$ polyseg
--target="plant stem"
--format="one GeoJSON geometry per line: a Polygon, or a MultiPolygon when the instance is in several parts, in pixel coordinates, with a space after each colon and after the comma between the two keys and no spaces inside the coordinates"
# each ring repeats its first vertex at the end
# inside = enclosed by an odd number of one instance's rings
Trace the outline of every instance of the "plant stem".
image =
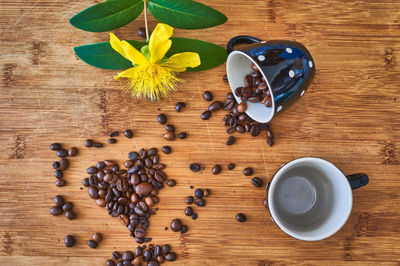
{"type": "Polygon", "coordinates": [[[144,0],[144,12],[145,26],[146,38],[146,42],[150,41],[149,40],[148,26],[147,15],[147,0],[144,0]]]}

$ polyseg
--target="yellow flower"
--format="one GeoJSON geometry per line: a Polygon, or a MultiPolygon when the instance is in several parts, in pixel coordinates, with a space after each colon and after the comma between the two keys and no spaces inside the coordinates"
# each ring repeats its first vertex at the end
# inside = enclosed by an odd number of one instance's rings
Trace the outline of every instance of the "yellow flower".
{"type": "Polygon", "coordinates": [[[172,36],[173,28],[165,24],[159,23],[151,35],[149,45],[141,48],[142,53],[140,52],[126,41],[119,40],[114,34],[110,33],[110,43],[113,49],[133,63],[133,67],[126,70],[113,77],[116,79],[123,77],[129,79],[129,85],[128,89],[134,97],[141,98],[148,98],[151,100],[156,100],[167,97],[171,91],[176,90],[175,83],[180,80],[176,77],[175,72],[185,72],[187,67],[196,67],[200,65],[200,58],[197,53],[191,52],[177,53],[168,58],[164,58],[166,53],[170,49],[172,42],[169,38],[172,36]]]}

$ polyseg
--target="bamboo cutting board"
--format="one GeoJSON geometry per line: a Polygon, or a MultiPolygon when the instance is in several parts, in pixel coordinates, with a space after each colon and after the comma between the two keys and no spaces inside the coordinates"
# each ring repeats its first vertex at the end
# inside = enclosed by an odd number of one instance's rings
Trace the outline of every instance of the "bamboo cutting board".
{"type": "MultiPolygon", "coordinates": [[[[210,41],[224,46],[232,36],[247,34],[263,39],[292,39],[303,43],[312,53],[317,69],[315,80],[307,94],[270,124],[276,139],[273,148],[267,145],[264,137],[239,136],[236,145],[225,146],[227,135],[221,122],[224,112],[215,113],[209,121],[201,121],[200,114],[209,106],[201,97],[204,90],[212,91],[216,99],[223,99],[230,88],[222,80],[225,65],[203,72],[181,74],[185,81],[171,98],[155,103],[133,100],[120,90],[123,83],[111,79],[115,72],[93,68],[78,60],[73,51],[75,46],[108,40],[108,33],[88,33],[74,28],[67,23],[70,17],[96,1],[39,1],[2,0],[0,4],[1,53],[0,60],[1,79],[0,120],[0,265],[103,265],[113,251],[133,249],[137,245],[116,218],[112,219],[89,198],[86,189],[80,189],[86,168],[100,160],[113,159],[123,162],[130,151],[154,147],[160,148],[167,143],[160,137],[164,130],[156,121],[156,114],[163,112],[177,129],[188,133],[188,139],[172,141],[173,154],[161,156],[161,161],[168,165],[165,172],[179,184],[175,187],[163,189],[160,194],[159,212],[151,218],[148,234],[156,244],[169,243],[179,259],[171,265],[248,265],[321,264],[338,265],[351,263],[369,265],[379,263],[397,266],[400,260],[400,199],[399,158],[400,118],[399,99],[400,1],[271,1],[202,1],[225,13],[230,18],[226,24],[210,29],[190,31],[176,30],[174,35],[210,41]],[[370,176],[370,184],[354,192],[353,211],[346,225],[334,236],[318,242],[302,242],[288,237],[274,225],[262,203],[266,191],[252,186],[249,177],[244,177],[240,171],[250,165],[266,184],[282,163],[303,156],[322,157],[338,165],[346,174],[365,172],[370,176]],[[80,148],[79,156],[72,158],[70,169],[65,172],[66,187],[56,188],[51,163],[57,159],[55,153],[49,150],[49,144],[56,141],[80,148]],[[195,222],[183,215],[185,197],[194,193],[190,186],[212,189],[205,208],[197,208],[199,217],[195,222]],[[132,128],[136,137],[130,140],[119,136],[117,144],[100,149],[85,149],[82,142],[89,137],[105,143],[111,131],[132,128]],[[58,194],[73,202],[78,218],[71,221],[62,216],[53,218],[49,213],[53,197],[58,194]],[[165,229],[173,218],[181,218],[190,228],[184,236],[165,229]],[[86,246],[86,242],[94,232],[103,232],[104,240],[95,251],[86,246]],[[69,249],[65,248],[63,241],[66,234],[74,234],[79,244],[69,249]],[[205,166],[204,172],[193,174],[188,166],[196,161],[205,166]],[[188,106],[182,113],[175,112],[174,107],[177,101],[184,101],[188,106]],[[210,173],[214,164],[223,165],[223,172],[215,177],[210,173]],[[247,215],[248,221],[240,224],[234,218],[239,211],[247,215]],[[231,161],[237,165],[234,171],[227,171],[226,167],[231,161]]],[[[121,39],[136,39],[136,29],[144,23],[141,15],[135,22],[115,31],[121,39]]],[[[156,21],[151,17],[150,26],[154,28],[156,21]]]]}

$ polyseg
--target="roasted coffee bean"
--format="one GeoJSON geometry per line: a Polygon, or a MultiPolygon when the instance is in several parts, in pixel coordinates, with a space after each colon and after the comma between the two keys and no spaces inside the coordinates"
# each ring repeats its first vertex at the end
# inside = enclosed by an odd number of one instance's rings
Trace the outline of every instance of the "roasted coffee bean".
{"type": "Polygon", "coordinates": [[[247,104],[245,102],[241,102],[238,106],[237,108],[238,112],[243,113],[247,110],[247,104]]]}
{"type": "Polygon", "coordinates": [[[208,111],[206,111],[201,114],[201,119],[204,120],[208,120],[211,116],[211,112],[207,110],[208,111]]]}
{"type": "Polygon", "coordinates": [[[138,36],[143,37],[141,38],[146,38],[146,29],[143,27],[138,27],[137,32],[138,36]]]}
{"type": "Polygon", "coordinates": [[[223,81],[226,82],[228,82],[228,78],[227,75],[224,75],[223,77],[223,81]]]}
{"type": "Polygon", "coordinates": [[[136,152],[131,152],[129,153],[128,154],[128,158],[134,162],[137,160],[138,160],[139,156],[140,155],[136,152]]]}
{"type": "Polygon", "coordinates": [[[92,166],[90,167],[85,171],[89,174],[92,175],[97,173],[98,171],[98,169],[96,167],[92,166]]]}
{"type": "Polygon", "coordinates": [[[111,138],[115,137],[119,135],[119,132],[117,131],[112,131],[114,132],[110,133],[109,137],[111,138]]]}
{"type": "Polygon", "coordinates": [[[72,211],[67,211],[65,214],[66,218],[70,220],[72,220],[76,218],[76,214],[72,211]]]}
{"type": "Polygon", "coordinates": [[[272,139],[273,137],[272,131],[268,129],[267,130],[267,137],[272,139]]]}
{"type": "Polygon", "coordinates": [[[165,256],[166,255],[170,252],[171,248],[168,244],[164,245],[163,245],[161,249],[161,254],[165,256]]]}
{"type": "Polygon", "coordinates": [[[124,132],[124,136],[127,138],[132,138],[133,136],[133,131],[129,129],[126,129],[124,132]]]}
{"type": "Polygon", "coordinates": [[[112,254],[112,259],[117,260],[121,257],[121,253],[117,251],[114,251],[112,254]]]}
{"type": "Polygon", "coordinates": [[[143,260],[147,262],[148,261],[150,261],[153,255],[153,251],[150,249],[149,249],[145,251],[143,255],[143,260]]]}
{"type": "Polygon", "coordinates": [[[163,138],[169,141],[171,141],[175,139],[176,137],[174,132],[167,132],[163,134],[163,138]]]}
{"type": "Polygon", "coordinates": [[[111,170],[114,172],[117,172],[119,170],[119,166],[120,165],[117,164],[113,165],[111,170]]]}
{"type": "Polygon", "coordinates": [[[115,266],[115,262],[112,260],[107,260],[106,262],[106,266],[115,266]]]}
{"type": "Polygon", "coordinates": [[[153,164],[152,160],[148,157],[143,161],[145,162],[145,166],[150,169],[151,167],[152,169],[153,164]]]}
{"type": "Polygon", "coordinates": [[[133,166],[134,162],[131,160],[126,160],[124,163],[124,167],[127,168],[131,168],[133,166]]]}
{"type": "Polygon", "coordinates": [[[244,79],[244,83],[245,87],[249,87],[252,86],[252,78],[250,74],[248,75],[246,75],[244,79]]]}
{"type": "Polygon", "coordinates": [[[191,217],[193,220],[196,220],[198,217],[197,213],[193,213],[191,217]]]}
{"type": "Polygon", "coordinates": [[[60,143],[53,143],[50,145],[50,149],[54,151],[59,151],[62,147],[60,143]]]}
{"type": "Polygon", "coordinates": [[[242,125],[237,125],[235,129],[236,131],[240,133],[244,133],[245,131],[245,127],[242,125]]]}
{"type": "Polygon", "coordinates": [[[56,161],[52,163],[52,167],[55,169],[58,169],[60,167],[60,163],[57,161],[56,161]]]}
{"type": "Polygon", "coordinates": [[[70,202],[65,202],[62,206],[62,208],[64,212],[72,210],[73,206],[74,205],[70,202]]]}
{"type": "Polygon", "coordinates": [[[181,139],[185,139],[187,137],[187,133],[186,132],[182,132],[178,134],[178,137],[181,139]]]}
{"type": "Polygon", "coordinates": [[[62,206],[64,204],[64,200],[62,196],[61,195],[57,195],[54,197],[54,201],[57,207],[58,206],[62,206]]]}
{"type": "Polygon", "coordinates": [[[249,97],[248,100],[249,102],[256,103],[260,102],[262,100],[261,97],[262,96],[251,96],[253,97],[249,97]]]}
{"type": "Polygon", "coordinates": [[[93,145],[91,146],[98,148],[104,147],[103,146],[103,144],[99,142],[93,142],[93,145]]]}
{"type": "Polygon", "coordinates": [[[78,153],[78,149],[75,147],[71,147],[68,151],[68,155],[71,157],[73,157],[77,155],[78,153]]]}
{"type": "Polygon", "coordinates": [[[181,223],[180,219],[173,219],[171,222],[170,226],[171,230],[175,232],[179,232],[180,231],[182,227],[182,223],[181,223]]]}
{"type": "Polygon", "coordinates": [[[158,266],[161,264],[159,262],[155,260],[152,260],[148,262],[147,265],[148,266],[158,266]]]}
{"type": "Polygon", "coordinates": [[[135,241],[139,244],[145,243],[144,242],[144,238],[135,238],[135,241]]]}
{"type": "Polygon", "coordinates": [[[68,156],[68,152],[64,149],[61,149],[57,151],[57,156],[61,158],[64,158],[68,156]]]}
{"type": "Polygon", "coordinates": [[[272,138],[268,138],[267,136],[266,140],[268,144],[268,145],[272,147],[273,145],[273,139],[272,138]]]}
{"type": "Polygon", "coordinates": [[[170,253],[168,253],[165,257],[166,260],[169,261],[175,261],[177,257],[176,253],[172,252],[170,253]]]}
{"type": "Polygon", "coordinates": [[[59,206],[53,206],[50,210],[50,214],[54,216],[57,216],[62,214],[63,212],[62,208],[59,206]]]}
{"type": "Polygon", "coordinates": [[[157,261],[161,264],[163,264],[165,261],[165,257],[163,255],[159,255],[158,257],[157,255],[157,261]]]}
{"type": "Polygon", "coordinates": [[[179,112],[185,107],[186,107],[185,103],[181,102],[178,102],[175,107],[176,111],[179,112]]]}
{"type": "Polygon", "coordinates": [[[253,173],[253,169],[251,167],[247,167],[243,170],[243,174],[246,176],[251,176],[253,173]]]}
{"type": "Polygon", "coordinates": [[[141,256],[143,253],[143,248],[139,246],[135,249],[134,256],[135,254],[135,257],[141,256]]]}
{"type": "Polygon", "coordinates": [[[97,179],[95,175],[91,175],[89,178],[89,185],[92,186],[96,186],[97,184],[97,179]]]}
{"type": "Polygon", "coordinates": [[[247,118],[247,116],[244,112],[243,114],[240,114],[238,118],[238,119],[240,122],[244,122],[247,118]]]}
{"type": "Polygon", "coordinates": [[[162,250],[161,246],[157,245],[156,245],[154,249],[154,256],[156,256],[156,257],[162,254],[162,250]]]}
{"type": "Polygon", "coordinates": [[[192,204],[194,200],[192,196],[188,196],[185,200],[186,203],[190,205],[191,204],[192,204]]]}
{"type": "Polygon", "coordinates": [[[215,101],[209,105],[208,110],[209,111],[213,112],[216,111],[220,110],[223,106],[224,104],[220,101],[215,101]]]}
{"type": "Polygon", "coordinates": [[[218,165],[215,165],[212,169],[212,174],[216,175],[220,173],[221,171],[221,166],[217,164],[218,165]]]}
{"type": "Polygon", "coordinates": [[[211,101],[213,100],[213,96],[211,92],[209,91],[205,91],[203,94],[203,98],[207,101],[211,101]]]}
{"type": "Polygon", "coordinates": [[[165,129],[169,132],[175,132],[175,127],[173,125],[169,124],[165,126],[165,129]]]}
{"type": "Polygon", "coordinates": [[[198,198],[194,200],[195,204],[200,207],[204,207],[206,205],[206,201],[202,198],[198,198]]]}
{"type": "Polygon", "coordinates": [[[235,164],[233,163],[229,163],[231,164],[228,164],[227,168],[230,170],[233,170],[235,168],[235,164]]]}
{"type": "Polygon", "coordinates": [[[204,195],[204,193],[202,189],[199,188],[195,190],[195,196],[198,198],[202,198],[204,195]]]}
{"type": "Polygon", "coordinates": [[[253,63],[251,65],[252,70],[257,71],[259,71],[258,67],[253,63]]]}
{"type": "Polygon", "coordinates": [[[92,240],[88,240],[87,243],[87,244],[89,247],[94,249],[97,248],[98,244],[96,241],[92,240]]]}
{"type": "Polygon", "coordinates": [[[248,132],[251,130],[251,126],[249,124],[245,124],[245,131],[248,132]]]}
{"type": "Polygon", "coordinates": [[[236,130],[235,127],[231,127],[227,129],[226,132],[228,134],[233,134],[235,131],[236,130]]]}
{"type": "Polygon", "coordinates": [[[101,242],[102,240],[102,235],[99,233],[95,233],[94,235],[93,233],[92,239],[97,242],[101,242]]]}
{"type": "Polygon", "coordinates": [[[158,171],[154,168],[152,168],[148,170],[148,174],[152,176],[154,176],[156,171],[158,171]]]}
{"type": "Polygon", "coordinates": [[[252,179],[252,184],[256,187],[262,187],[263,183],[263,182],[260,178],[256,177],[255,177],[253,178],[252,179]]]}
{"type": "Polygon", "coordinates": [[[124,251],[126,252],[123,252],[122,256],[122,260],[127,261],[127,260],[130,261],[134,259],[134,255],[133,252],[129,251],[124,251]]]}
{"type": "Polygon", "coordinates": [[[74,246],[76,242],[74,237],[71,235],[67,235],[65,238],[64,242],[66,247],[70,247],[74,246]]]}
{"type": "Polygon", "coordinates": [[[180,233],[186,233],[188,230],[189,229],[187,225],[182,225],[182,227],[180,231],[180,233]]]}
{"type": "Polygon", "coordinates": [[[164,146],[163,145],[162,150],[165,154],[170,154],[172,150],[170,146],[164,146]]]}
{"type": "Polygon", "coordinates": [[[206,189],[202,192],[204,192],[204,197],[208,197],[211,193],[212,192],[208,189],[206,189]]]}
{"type": "Polygon", "coordinates": [[[238,215],[237,213],[236,220],[240,222],[245,222],[246,220],[246,218],[244,214],[240,213],[238,215]]]}
{"type": "Polygon", "coordinates": [[[63,179],[58,179],[55,184],[56,184],[57,187],[62,187],[66,185],[66,181],[63,179]]]}
{"type": "Polygon", "coordinates": [[[109,140],[108,138],[108,143],[110,144],[114,144],[117,143],[117,140],[114,138],[110,138],[109,140]]]}
{"type": "Polygon", "coordinates": [[[98,199],[99,197],[98,193],[98,189],[95,187],[89,187],[88,192],[89,196],[93,199],[98,199]]]}
{"type": "Polygon", "coordinates": [[[234,107],[234,103],[235,103],[233,99],[227,99],[226,101],[225,99],[223,106],[223,110],[228,111],[232,109],[234,107]]]}
{"type": "Polygon", "coordinates": [[[235,143],[236,139],[234,136],[229,136],[229,137],[226,143],[228,145],[233,145],[235,143]]]}
{"type": "Polygon", "coordinates": [[[190,164],[190,170],[194,172],[197,172],[201,170],[201,168],[200,164],[195,163],[191,163],[193,164],[190,164]]]}
{"type": "Polygon", "coordinates": [[[111,160],[105,160],[104,162],[107,167],[111,167],[115,165],[117,163],[115,161],[111,160]]]}
{"type": "Polygon", "coordinates": [[[151,184],[147,182],[143,182],[135,186],[135,191],[137,195],[141,196],[145,196],[149,194],[152,190],[153,189],[151,184]]]}
{"type": "Polygon", "coordinates": [[[263,201],[263,206],[266,208],[268,208],[268,201],[266,197],[263,201]]]}
{"type": "Polygon", "coordinates": [[[185,212],[184,212],[186,216],[191,216],[193,213],[193,209],[190,207],[186,207],[185,212]]]}
{"type": "Polygon", "coordinates": [[[176,185],[176,181],[173,179],[171,179],[167,181],[167,185],[170,187],[174,187],[176,185]]]}
{"type": "Polygon", "coordinates": [[[58,169],[59,170],[55,170],[54,175],[57,179],[62,179],[63,177],[63,172],[62,171],[58,169]]]}
{"type": "Polygon", "coordinates": [[[150,197],[146,197],[145,200],[146,205],[150,207],[150,206],[154,205],[152,204],[154,203],[152,198],[150,197]]]}
{"type": "Polygon", "coordinates": [[[93,140],[89,139],[86,139],[84,142],[84,146],[87,147],[92,147],[93,145],[93,140]]]}
{"type": "Polygon", "coordinates": [[[253,137],[258,136],[260,133],[260,129],[259,125],[255,124],[251,126],[250,132],[253,137]]]}
{"type": "Polygon", "coordinates": [[[167,117],[163,114],[159,114],[157,117],[157,121],[161,124],[165,124],[167,121],[167,117]]]}
{"type": "Polygon", "coordinates": [[[67,169],[68,169],[69,165],[69,163],[68,159],[64,158],[62,158],[59,162],[59,170],[63,171],[67,169]]]}

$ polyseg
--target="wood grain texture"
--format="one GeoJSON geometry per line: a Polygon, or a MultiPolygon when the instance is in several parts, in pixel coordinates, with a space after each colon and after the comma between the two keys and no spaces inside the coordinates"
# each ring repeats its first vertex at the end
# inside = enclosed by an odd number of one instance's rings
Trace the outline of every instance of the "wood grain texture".
{"type": "MultiPolygon", "coordinates": [[[[149,234],[155,243],[170,243],[180,259],[171,265],[348,265],[398,265],[400,258],[400,183],[399,179],[400,99],[399,57],[400,45],[400,2],[387,0],[323,1],[254,0],[202,1],[221,11],[230,18],[226,24],[206,30],[175,30],[175,35],[201,39],[223,45],[233,36],[247,34],[263,39],[294,39],[306,45],[314,57],[317,69],[315,80],[305,96],[271,123],[276,143],[271,149],[262,137],[238,136],[237,145],[225,146],[227,136],[221,123],[223,112],[216,113],[209,121],[202,121],[199,114],[209,106],[200,96],[204,90],[212,90],[216,99],[222,99],[229,89],[222,80],[225,65],[203,72],[181,74],[186,81],[170,99],[154,103],[132,100],[120,90],[122,83],[111,78],[116,72],[97,69],[82,63],[73,53],[74,46],[108,40],[108,33],[88,33],[69,26],[68,19],[77,12],[95,3],[91,1],[1,0],[0,5],[0,35],[1,40],[0,73],[1,80],[0,119],[0,265],[102,265],[114,250],[133,249],[136,245],[117,219],[112,219],[90,199],[85,189],[79,190],[86,168],[99,160],[114,158],[122,162],[130,151],[166,145],[161,136],[163,129],[156,121],[156,113],[164,112],[179,131],[187,131],[188,139],[172,141],[173,154],[160,157],[168,166],[165,172],[179,183],[176,187],[163,189],[160,194],[159,212],[150,220],[149,234]],[[262,204],[266,190],[253,188],[249,179],[240,173],[247,165],[255,168],[255,174],[267,182],[282,163],[302,156],[318,156],[334,162],[347,174],[365,171],[370,177],[370,185],[354,192],[354,209],[346,225],[334,236],[319,242],[301,242],[288,237],[273,224],[262,204]],[[68,184],[65,188],[55,188],[51,164],[57,158],[48,145],[57,140],[67,147],[76,146],[80,148],[79,156],[71,159],[71,167],[65,173],[68,184]],[[198,209],[199,219],[194,221],[184,216],[184,198],[193,192],[190,186],[212,188],[212,194],[205,208],[198,209]],[[131,140],[120,137],[118,144],[95,150],[83,148],[83,140],[88,137],[104,142],[111,131],[132,128],[136,136],[131,140]],[[55,194],[61,194],[74,203],[78,218],[72,221],[48,215],[55,194]],[[181,217],[189,226],[189,232],[183,236],[164,229],[174,217],[181,217]],[[89,249],[85,243],[96,230],[104,234],[104,240],[96,250],[89,249]],[[69,233],[77,235],[78,245],[70,249],[64,248],[63,239],[69,233]],[[187,165],[197,161],[206,167],[202,173],[192,174],[187,165]],[[173,107],[177,101],[187,102],[187,109],[177,114],[173,107]],[[211,174],[212,165],[223,164],[223,172],[216,177],[211,174]],[[238,212],[246,213],[248,221],[240,225],[234,218],[238,212]],[[225,167],[230,162],[236,163],[236,169],[230,173],[225,167]]],[[[122,39],[136,39],[136,27],[144,25],[142,14],[136,21],[114,32],[122,39]]],[[[150,25],[153,29],[157,22],[151,17],[150,25]]]]}

